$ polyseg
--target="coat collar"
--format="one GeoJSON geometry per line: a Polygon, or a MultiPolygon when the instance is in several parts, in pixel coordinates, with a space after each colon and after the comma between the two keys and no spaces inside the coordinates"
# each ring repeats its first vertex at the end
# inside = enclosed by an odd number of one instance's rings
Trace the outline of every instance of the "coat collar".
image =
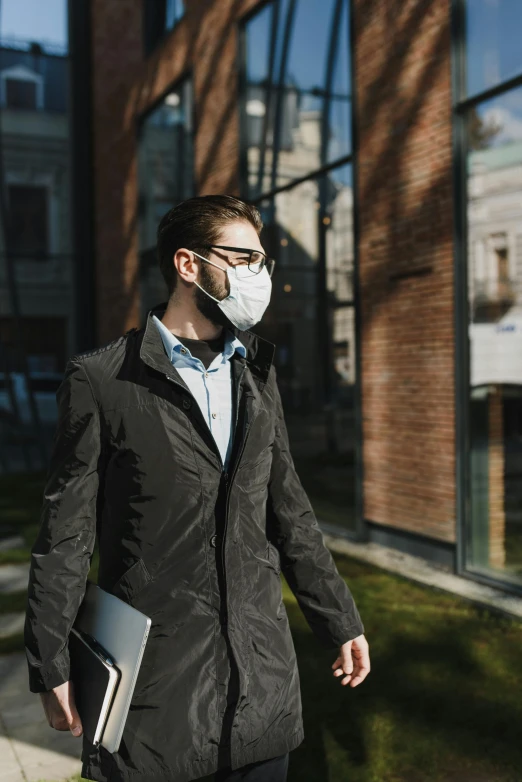
{"type": "MultiPolygon", "coordinates": [[[[179,365],[184,366],[194,361],[189,349],[189,356],[184,356],[182,352],[185,352],[183,342],[165,326],[161,320],[153,312],[152,319],[160,332],[166,352],[174,365],[179,365]]],[[[231,358],[231,357],[237,349],[243,357],[246,357],[246,348],[236,336],[227,327],[224,331],[224,343],[222,357],[223,362],[231,358]]]]}
{"type": "MultiPolygon", "coordinates": [[[[266,383],[271,366],[273,362],[275,350],[275,344],[248,330],[241,330],[231,324],[228,328],[241,342],[246,347],[246,355],[245,360],[252,373],[257,376],[262,383],[266,383]]],[[[167,308],[168,301],[164,301],[150,309],[147,314],[140,351],[140,358],[148,365],[162,372],[172,369],[172,364],[167,355],[158,329],[152,318],[153,314],[161,319],[167,308]]],[[[233,357],[239,357],[239,353],[235,353],[233,357]]]]}

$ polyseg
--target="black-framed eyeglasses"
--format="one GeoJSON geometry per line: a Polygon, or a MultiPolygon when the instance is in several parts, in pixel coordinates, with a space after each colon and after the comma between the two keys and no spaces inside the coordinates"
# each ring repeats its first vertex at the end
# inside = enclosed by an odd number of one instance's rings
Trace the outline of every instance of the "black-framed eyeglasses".
{"type": "Polygon", "coordinates": [[[248,269],[254,274],[261,272],[263,268],[266,268],[271,278],[272,276],[276,261],[265,254],[259,251],[246,248],[218,245],[200,245],[204,248],[209,250],[215,248],[248,254],[248,269]]]}

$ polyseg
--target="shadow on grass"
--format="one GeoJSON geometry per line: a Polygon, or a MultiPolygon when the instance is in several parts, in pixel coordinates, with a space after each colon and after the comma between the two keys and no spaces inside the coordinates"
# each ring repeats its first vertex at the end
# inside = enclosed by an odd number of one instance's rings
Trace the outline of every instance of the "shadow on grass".
{"type": "Polygon", "coordinates": [[[370,650],[372,669],[366,680],[356,688],[341,685],[330,670],[336,654],[323,649],[311,634],[285,583],[285,596],[299,663],[306,739],[292,755],[289,780],[320,780],[332,782],[415,782],[450,779],[513,782],[520,779],[522,756],[519,739],[522,710],[519,695],[520,646],[522,635],[521,623],[501,618],[461,600],[415,584],[336,554],[339,571],[347,579],[361,613],[370,650]]]}
{"type": "Polygon", "coordinates": [[[38,533],[45,480],[45,472],[38,472],[0,475],[0,539],[20,535],[24,540],[24,544],[19,547],[0,552],[0,564],[27,562],[30,558],[30,549],[38,533]]]}

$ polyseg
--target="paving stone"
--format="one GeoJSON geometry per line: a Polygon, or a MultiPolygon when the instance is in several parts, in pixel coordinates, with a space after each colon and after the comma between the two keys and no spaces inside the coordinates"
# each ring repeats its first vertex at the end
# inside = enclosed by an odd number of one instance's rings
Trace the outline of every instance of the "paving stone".
{"type": "Polygon", "coordinates": [[[21,767],[18,761],[10,740],[6,735],[0,735],[0,779],[4,782],[5,778],[11,775],[15,776],[21,773],[21,767]]]}
{"type": "Polygon", "coordinates": [[[19,592],[27,589],[28,584],[30,563],[20,563],[18,564],[8,564],[0,565],[0,593],[6,593],[19,592]]]}
{"type": "Polygon", "coordinates": [[[25,614],[22,612],[14,612],[12,613],[0,614],[0,638],[6,638],[12,635],[14,635],[23,631],[25,619],[25,614]]]}
{"type": "Polygon", "coordinates": [[[10,550],[14,548],[20,548],[25,546],[25,541],[23,537],[18,535],[0,539],[0,552],[10,550]]]}

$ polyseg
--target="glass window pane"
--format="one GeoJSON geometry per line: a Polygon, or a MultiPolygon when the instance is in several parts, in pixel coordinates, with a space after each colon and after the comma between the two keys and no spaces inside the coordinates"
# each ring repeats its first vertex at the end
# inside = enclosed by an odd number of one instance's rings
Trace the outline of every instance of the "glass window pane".
{"type": "Polygon", "coordinates": [[[194,195],[193,168],[192,95],[191,82],[187,79],[183,84],[169,92],[158,106],[144,118],[140,129],[138,155],[139,202],[139,234],[141,261],[141,296],[143,318],[150,307],[166,298],[165,284],[160,272],[155,252],[157,227],[163,215],[175,204],[194,195]]]}
{"type": "Polygon", "coordinates": [[[517,75],[522,72],[522,48],[520,44],[520,32],[522,28],[522,4],[517,0],[468,0],[466,6],[467,91],[469,96],[479,93],[517,75]]]}
{"type": "Polygon", "coordinates": [[[344,166],[319,179],[311,179],[262,203],[261,209],[265,225],[261,238],[267,253],[276,259],[271,302],[256,331],[277,344],[275,362],[296,466],[318,516],[322,521],[350,528],[355,528],[355,456],[354,393],[356,374],[355,323],[353,293],[353,276],[354,270],[351,166],[344,166]]]}
{"type": "Polygon", "coordinates": [[[307,3],[290,3],[286,0],[276,5],[268,4],[246,24],[245,58],[246,86],[242,142],[248,162],[248,180],[246,187],[250,197],[256,197],[313,172],[325,165],[349,154],[351,150],[351,112],[349,46],[349,5],[347,0],[339,5],[333,0],[311,0],[307,3]],[[329,68],[329,54],[332,53],[332,66],[329,68]]]}
{"type": "Polygon", "coordinates": [[[469,332],[470,343],[471,539],[467,554],[469,567],[501,572],[504,578],[522,581],[522,484],[520,480],[522,459],[522,89],[518,89],[475,107],[468,115],[468,288],[470,317],[469,332]]]}

